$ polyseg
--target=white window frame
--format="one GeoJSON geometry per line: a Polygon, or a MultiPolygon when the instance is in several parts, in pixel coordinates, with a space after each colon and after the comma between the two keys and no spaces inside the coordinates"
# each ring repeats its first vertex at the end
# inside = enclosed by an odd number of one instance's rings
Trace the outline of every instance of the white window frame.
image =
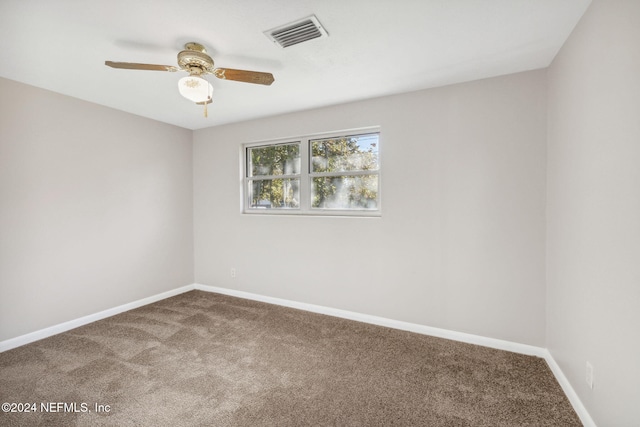
{"type": "Polygon", "coordinates": [[[381,145],[382,135],[379,126],[318,133],[293,137],[259,141],[242,144],[240,158],[242,166],[241,171],[241,213],[249,215],[287,215],[320,216],[378,217],[380,217],[382,210],[382,196],[381,187],[382,166],[381,145]],[[257,177],[249,177],[249,159],[248,152],[250,148],[275,145],[295,144],[299,144],[300,162],[300,173],[295,175],[259,176],[260,179],[298,178],[300,182],[300,203],[299,208],[256,209],[250,207],[249,192],[249,183],[257,177]],[[378,171],[359,171],[314,173],[310,171],[310,142],[319,139],[346,137],[367,134],[378,133],[378,171]],[[312,177],[337,176],[361,176],[364,175],[377,175],[378,179],[377,204],[377,209],[324,209],[311,207],[311,181],[312,177]]]}

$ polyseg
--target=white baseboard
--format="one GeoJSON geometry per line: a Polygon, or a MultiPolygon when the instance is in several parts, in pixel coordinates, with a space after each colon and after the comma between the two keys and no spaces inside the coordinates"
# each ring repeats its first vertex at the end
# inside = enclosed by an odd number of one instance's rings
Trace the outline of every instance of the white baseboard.
{"type": "Polygon", "coordinates": [[[514,352],[527,355],[532,355],[544,358],[547,352],[544,348],[471,334],[454,331],[401,321],[381,317],[328,307],[260,295],[252,293],[205,285],[195,284],[195,289],[222,294],[299,309],[306,311],[338,317],[386,327],[418,333],[492,348],[514,352]]]}
{"type": "Polygon", "coordinates": [[[546,353],[545,358],[550,368],[576,412],[584,426],[585,427],[597,427],[594,421],[588,412],[574,389],[571,385],[568,379],[547,348],[545,350],[546,353]]]}
{"type": "Polygon", "coordinates": [[[406,322],[328,307],[261,295],[248,292],[199,284],[192,284],[109,309],[14,338],[0,342],[0,353],[51,336],[127,311],[193,290],[198,290],[216,293],[283,306],[326,315],[432,336],[533,356],[544,358],[585,427],[597,427],[575,391],[559,366],[546,348],[539,347],[497,339],[406,322]]]}
{"type": "Polygon", "coordinates": [[[69,321],[0,342],[0,353],[27,344],[58,334],[108,317],[165,299],[191,290],[195,289],[195,285],[192,284],[145,298],[83,317],[69,321]]]}

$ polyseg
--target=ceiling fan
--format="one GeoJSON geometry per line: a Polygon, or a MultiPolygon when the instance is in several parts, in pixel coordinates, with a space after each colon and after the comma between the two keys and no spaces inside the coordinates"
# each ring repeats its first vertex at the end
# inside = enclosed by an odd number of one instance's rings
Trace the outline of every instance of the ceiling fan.
{"type": "Polygon", "coordinates": [[[185,44],[184,49],[177,54],[178,66],[105,61],[105,65],[114,68],[138,70],[165,71],[173,72],[180,71],[186,71],[190,75],[180,79],[178,85],[180,94],[186,98],[200,105],[204,105],[204,114],[207,118],[207,104],[212,102],[213,86],[202,76],[209,74],[221,79],[257,84],[270,85],[274,82],[274,76],[270,73],[224,68],[214,68],[214,61],[207,53],[205,47],[198,43],[190,42],[185,44]]]}

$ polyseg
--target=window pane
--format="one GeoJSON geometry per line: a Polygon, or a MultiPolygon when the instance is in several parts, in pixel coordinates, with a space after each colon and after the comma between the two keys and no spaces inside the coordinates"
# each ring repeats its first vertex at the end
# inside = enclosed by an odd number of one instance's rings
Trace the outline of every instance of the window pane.
{"type": "Polygon", "coordinates": [[[377,209],[378,183],[378,175],[363,175],[360,176],[316,177],[312,179],[311,199],[313,208],[330,209],[377,209]]]}
{"type": "Polygon", "coordinates": [[[300,192],[300,179],[274,179],[272,180],[254,180],[250,181],[248,186],[250,206],[251,209],[284,209],[299,208],[300,192]]]}
{"type": "Polygon", "coordinates": [[[330,138],[311,141],[311,173],[378,170],[378,140],[379,134],[369,134],[336,138],[330,138]]]}
{"type": "Polygon", "coordinates": [[[294,144],[285,144],[248,148],[249,168],[248,166],[249,176],[290,175],[300,174],[300,156],[299,143],[294,144]]]}

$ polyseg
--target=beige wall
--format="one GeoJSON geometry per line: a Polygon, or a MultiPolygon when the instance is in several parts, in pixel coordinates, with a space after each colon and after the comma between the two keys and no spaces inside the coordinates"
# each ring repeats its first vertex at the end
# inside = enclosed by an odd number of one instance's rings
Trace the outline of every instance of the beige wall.
{"type": "Polygon", "coordinates": [[[190,131],[128,114],[0,78],[0,341],[11,338],[193,283],[192,174],[192,147],[190,131]]]}
{"type": "Polygon", "coordinates": [[[594,1],[549,69],[548,198],[548,285],[547,346],[598,425],[622,427],[638,426],[640,421],[640,40],[640,1],[594,1]],[[587,360],[594,366],[594,388],[590,389],[585,382],[585,367],[587,360]]]}
{"type": "Polygon", "coordinates": [[[535,71],[486,80],[194,131],[195,259],[195,282],[459,331],[539,346],[545,346],[544,229],[546,112],[546,84],[544,71],[535,71]],[[341,218],[241,215],[240,210],[240,147],[245,142],[368,126],[381,125],[383,218],[341,218]],[[236,268],[237,278],[230,278],[230,268],[236,268]]]}

